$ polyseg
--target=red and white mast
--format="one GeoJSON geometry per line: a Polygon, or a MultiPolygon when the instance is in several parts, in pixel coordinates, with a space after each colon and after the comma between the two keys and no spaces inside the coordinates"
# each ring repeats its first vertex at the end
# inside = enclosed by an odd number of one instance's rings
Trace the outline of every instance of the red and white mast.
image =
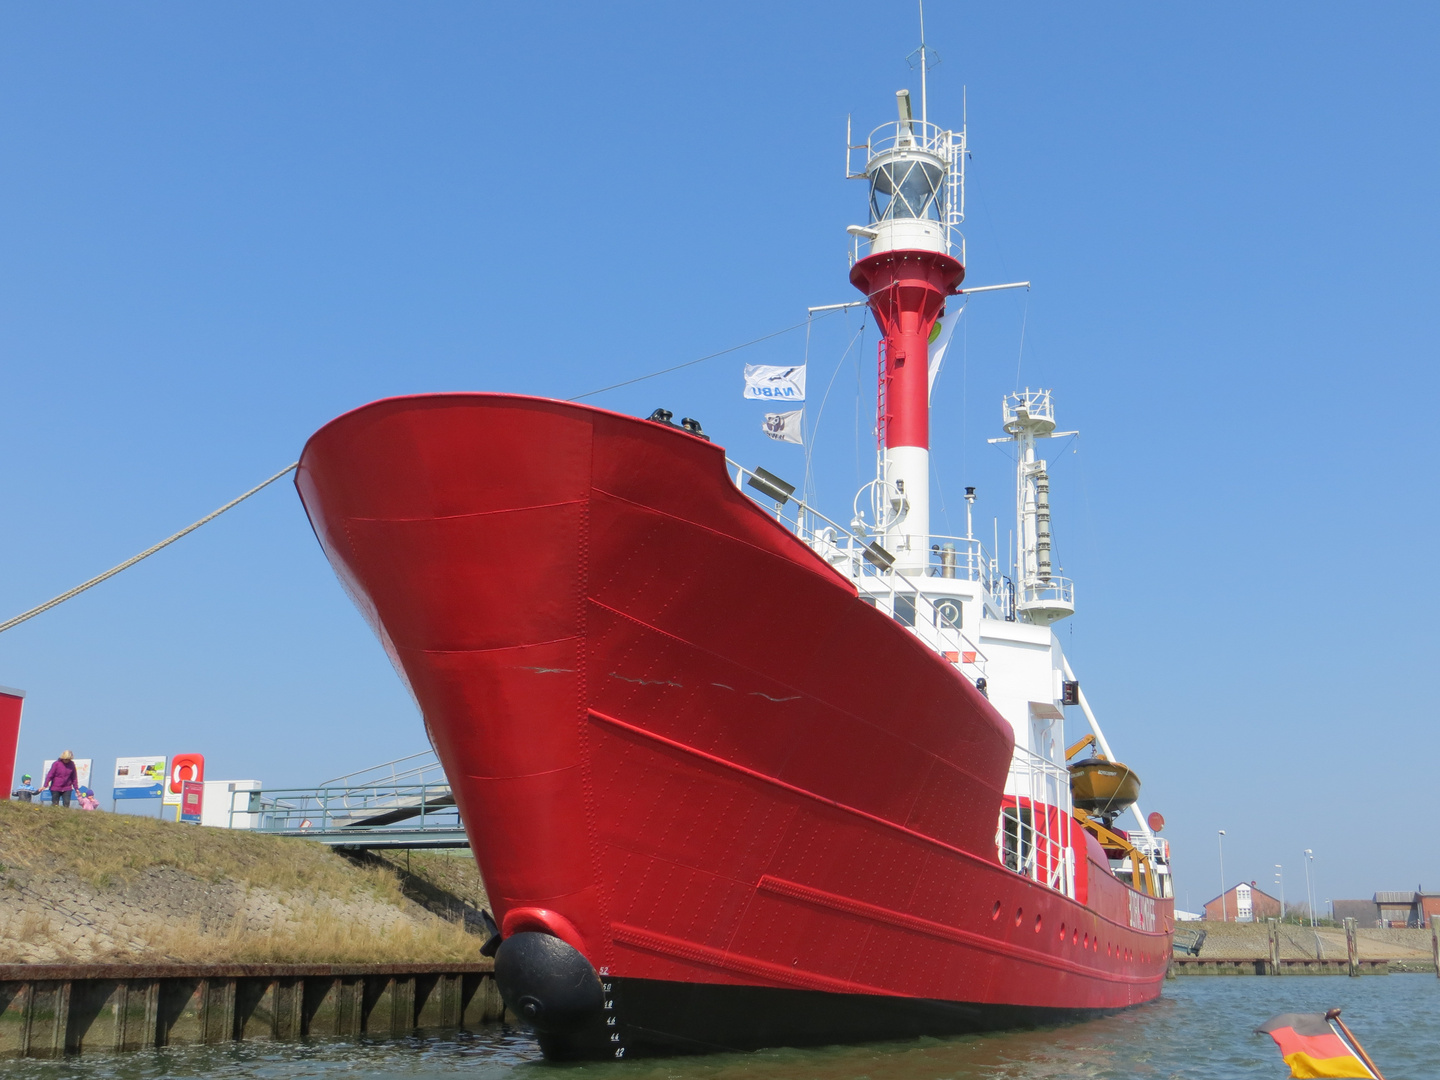
{"type": "Polygon", "coordinates": [[[869,224],[848,228],[857,239],[856,259],[849,278],[865,295],[884,337],[879,350],[877,429],[880,457],[875,526],[900,573],[920,576],[929,565],[929,340],[948,297],[957,293],[965,274],[963,238],[957,230],[963,220],[965,131],[943,130],[927,121],[924,90],[925,46],[921,42],[922,116],[914,119],[908,90],[897,92],[898,119],[874,130],[866,144],[849,148],[867,151],[864,172],[846,174],[870,182],[869,224]]]}

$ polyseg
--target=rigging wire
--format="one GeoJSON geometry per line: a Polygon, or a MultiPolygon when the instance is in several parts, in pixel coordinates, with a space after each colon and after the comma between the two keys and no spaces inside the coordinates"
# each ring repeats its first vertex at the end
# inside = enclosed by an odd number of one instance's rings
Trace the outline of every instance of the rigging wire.
{"type": "MultiPolygon", "coordinates": [[[[712,359],[738,351],[807,326],[818,317],[807,315],[807,319],[803,321],[725,349],[673,366],[571,397],[563,399],[570,402],[577,401],[699,364],[712,359]]],[[[834,312],[824,312],[817,318],[826,318],[834,312]]]]}
{"type": "Polygon", "coordinates": [[[105,572],[67,591],[36,607],[0,624],[0,634],[78,595],[142,561],[223,514],[297,468],[299,462],[289,465],[269,478],[185,528],[105,572]]]}
{"type": "Polygon", "coordinates": [[[961,473],[968,478],[968,450],[969,446],[968,423],[968,326],[971,320],[962,320],[962,432],[961,473]]]}
{"type": "Polygon", "coordinates": [[[1017,367],[1014,390],[1018,394],[1020,387],[1020,380],[1026,332],[1028,321],[1029,291],[1028,288],[1022,318],[1022,326],[1020,335],[1019,350],[1017,356],[1017,367]]]}
{"type": "Polygon", "coordinates": [[[834,370],[828,384],[805,446],[805,488],[808,499],[812,502],[816,501],[816,493],[813,488],[811,463],[815,438],[832,388],[839,372],[854,349],[857,341],[861,341],[869,320],[862,314],[860,326],[851,337],[834,370]]]}

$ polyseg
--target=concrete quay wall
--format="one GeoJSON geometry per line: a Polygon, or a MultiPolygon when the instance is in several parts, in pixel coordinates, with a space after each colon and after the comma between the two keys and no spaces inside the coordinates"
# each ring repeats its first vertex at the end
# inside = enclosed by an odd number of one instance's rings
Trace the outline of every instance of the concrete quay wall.
{"type": "Polygon", "coordinates": [[[56,965],[0,964],[0,1058],[54,1058],[66,1055],[248,1040],[289,1041],[311,1037],[402,1036],[424,1029],[467,1028],[504,1019],[504,1006],[494,982],[492,963],[485,961],[472,964],[354,965],[141,965],[119,964],[56,965]]]}
{"type": "Polygon", "coordinates": [[[1426,930],[1402,929],[1360,929],[1350,920],[1346,926],[1313,928],[1273,922],[1242,924],[1183,924],[1181,930],[1203,929],[1206,935],[1198,956],[1176,951],[1171,964],[1170,975],[1358,975],[1404,973],[1436,973],[1440,954],[1440,926],[1426,930]]]}

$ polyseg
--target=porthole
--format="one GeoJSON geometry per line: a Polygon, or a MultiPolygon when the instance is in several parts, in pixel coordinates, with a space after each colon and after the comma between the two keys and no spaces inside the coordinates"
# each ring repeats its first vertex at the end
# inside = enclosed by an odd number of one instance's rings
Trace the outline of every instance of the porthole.
{"type": "Polygon", "coordinates": [[[1014,922],[1017,927],[1021,924],[1023,917],[1023,908],[1017,908],[1017,910],[1014,922]]]}
{"type": "Polygon", "coordinates": [[[1042,917],[1038,913],[1035,918],[1034,926],[1034,930],[1037,934],[1042,930],[1042,917]]]}
{"type": "Polygon", "coordinates": [[[997,900],[994,905],[992,912],[992,921],[998,920],[1002,907],[1001,902],[997,900]]]}

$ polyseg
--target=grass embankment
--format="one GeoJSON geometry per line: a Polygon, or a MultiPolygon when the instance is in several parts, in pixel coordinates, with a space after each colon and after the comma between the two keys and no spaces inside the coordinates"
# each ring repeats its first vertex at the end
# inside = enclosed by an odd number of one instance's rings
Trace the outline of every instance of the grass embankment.
{"type": "Polygon", "coordinates": [[[32,962],[351,963],[475,961],[481,941],[471,905],[484,906],[484,892],[468,852],[353,861],[316,842],[180,824],[141,817],[0,802],[0,963],[32,962]]]}

